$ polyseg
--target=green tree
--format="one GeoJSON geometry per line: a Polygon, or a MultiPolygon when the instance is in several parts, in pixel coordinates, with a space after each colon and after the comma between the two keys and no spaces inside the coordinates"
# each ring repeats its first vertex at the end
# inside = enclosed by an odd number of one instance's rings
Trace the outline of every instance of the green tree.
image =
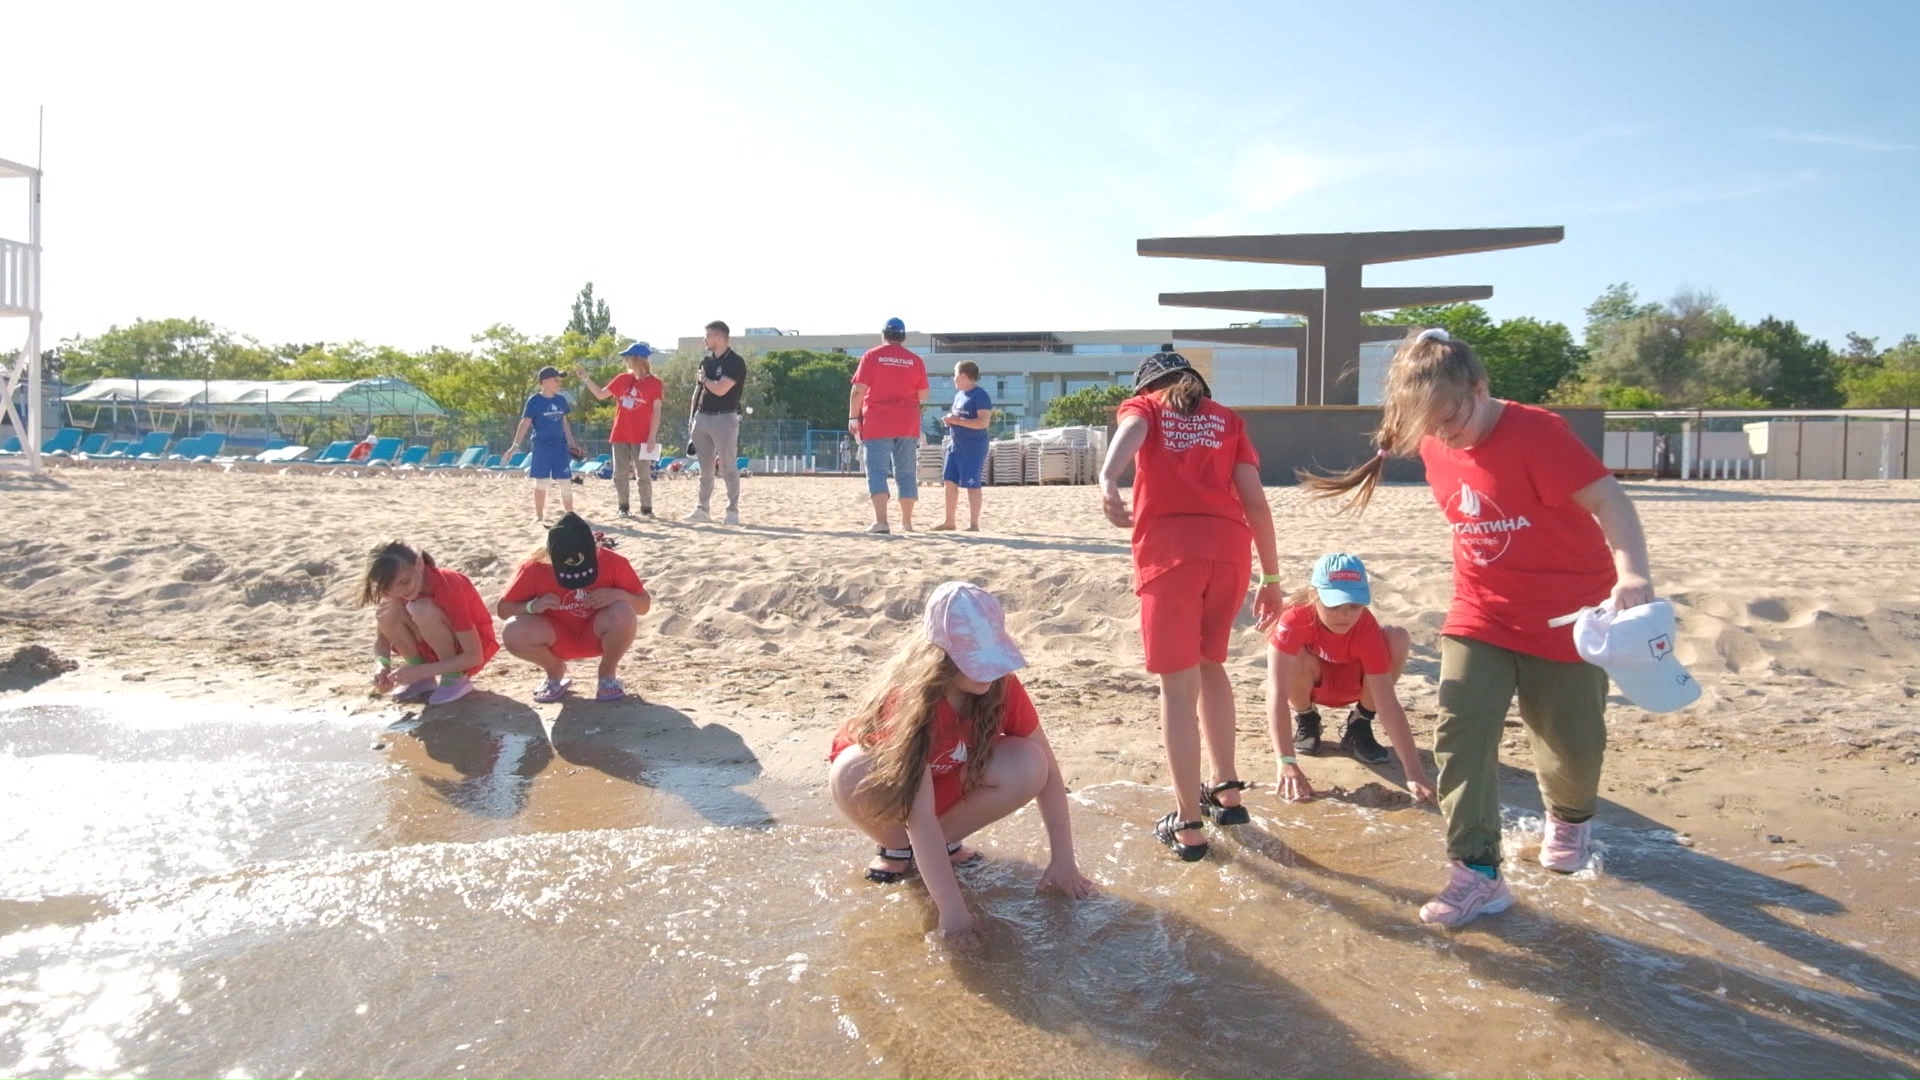
{"type": "Polygon", "coordinates": [[[565,331],[578,335],[588,343],[617,333],[612,323],[609,307],[604,300],[595,298],[593,283],[587,282],[572,304],[571,317],[565,331]]]}
{"type": "Polygon", "coordinates": [[[1585,346],[1590,352],[1600,348],[1608,331],[1612,328],[1631,321],[1659,313],[1662,308],[1657,304],[1643,304],[1639,302],[1636,291],[1631,284],[1622,282],[1611,285],[1584,310],[1588,320],[1585,333],[1585,346]]]}
{"type": "Polygon", "coordinates": [[[252,339],[239,338],[203,319],[138,320],[126,327],[114,326],[98,336],[69,338],[61,343],[65,379],[74,384],[101,378],[203,379],[255,379],[279,377],[284,369],[271,352],[252,339]]]}
{"type": "Polygon", "coordinates": [[[1410,308],[1391,313],[1381,324],[1446,328],[1450,336],[1468,343],[1487,370],[1492,394],[1528,404],[1549,401],[1557,388],[1580,370],[1586,352],[1574,343],[1570,330],[1562,324],[1526,318],[1511,319],[1496,324],[1480,304],[1466,303],[1410,308]]]}
{"type": "Polygon", "coordinates": [[[1080,425],[1095,426],[1110,425],[1114,411],[1131,393],[1130,388],[1119,384],[1087,388],[1057,397],[1049,404],[1043,419],[1044,427],[1058,427],[1080,425]]]}
{"type": "Polygon", "coordinates": [[[1744,330],[1740,337],[1770,356],[1776,365],[1770,389],[1764,396],[1767,406],[1786,408],[1828,408],[1840,405],[1845,396],[1840,387],[1838,369],[1830,347],[1823,341],[1811,341],[1794,323],[1768,316],[1744,330]]]}
{"type": "Polygon", "coordinates": [[[852,376],[858,364],[857,358],[843,354],[802,349],[778,349],[767,352],[761,359],[758,376],[764,382],[770,418],[805,419],[813,427],[836,428],[844,426],[852,376]]]}
{"type": "Polygon", "coordinates": [[[1895,346],[1876,356],[1869,362],[1853,364],[1842,381],[1849,407],[1900,408],[1920,407],[1920,337],[1908,334],[1895,346]]]}

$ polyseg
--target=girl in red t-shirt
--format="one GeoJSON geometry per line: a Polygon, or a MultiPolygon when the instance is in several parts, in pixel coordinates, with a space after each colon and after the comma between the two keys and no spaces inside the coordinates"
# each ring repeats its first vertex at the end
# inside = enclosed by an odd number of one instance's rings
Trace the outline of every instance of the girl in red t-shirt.
{"type": "Polygon", "coordinates": [[[1136,372],[1134,394],[1122,405],[1102,473],[1103,512],[1115,526],[1132,528],[1132,549],[1147,671],[1159,676],[1161,724],[1178,808],[1155,824],[1155,837],[1185,861],[1196,861],[1207,854],[1203,815],[1223,826],[1248,822],[1234,760],[1236,715],[1233,689],[1225,667],[1232,628],[1244,602],[1251,570],[1249,547],[1257,549],[1262,572],[1253,612],[1262,630],[1280,613],[1276,545],[1256,455],[1239,415],[1213,401],[1206,382],[1179,353],[1161,352],[1144,361],[1136,372]],[[1118,484],[1130,464],[1135,469],[1131,512],[1118,484]],[[1203,784],[1200,764],[1202,732],[1215,783],[1203,784]]]}
{"type": "Polygon", "coordinates": [[[1364,564],[1356,556],[1340,553],[1325,555],[1314,565],[1309,584],[1289,597],[1288,606],[1269,633],[1268,702],[1270,732],[1279,762],[1279,793],[1289,801],[1307,801],[1314,795],[1308,779],[1297,763],[1295,751],[1314,755],[1320,746],[1322,722],[1316,706],[1354,706],[1341,744],[1358,759],[1374,765],[1385,762],[1388,755],[1373,737],[1371,727],[1376,714],[1385,726],[1415,799],[1425,802],[1436,801],[1395,688],[1410,651],[1410,637],[1403,627],[1379,624],[1370,610],[1370,584],[1364,564]],[[1291,737],[1286,722],[1289,705],[1295,717],[1291,737]]]}
{"type": "Polygon", "coordinates": [[[954,944],[965,947],[978,941],[975,921],[961,896],[953,866],[980,857],[963,845],[966,837],[1036,800],[1053,855],[1038,884],[1077,899],[1091,894],[1092,884],[1079,872],[1073,851],[1066,787],[1031,700],[1013,672],[1026,663],[1006,631],[999,601],[983,590],[963,582],[946,582],[935,589],[927,604],[922,627],[903,644],[870,687],[856,713],[836,732],[830,753],[829,786],[839,811],[880,846],[865,876],[881,884],[900,881],[918,865],[939,914],[939,931],[954,944]],[[933,851],[945,858],[915,858],[933,851]]]}
{"type": "Polygon", "coordinates": [[[397,699],[442,704],[457,700],[473,690],[472,680],[499,650],[490,610],[466,575],[437,568],[430,555],[396,540],[373,550],[363,576],[359,605],[376,607],[374,688],[397,699]],[[395,654],[404,662],[399,668],[392,665],[395,654]]]}
{"type": "Polygon", "coordinates": [[[1301,477],[1320,496],[1354,492],[1350,505],[1364,509],[1390,456],[1421,456],[1432,492],[1454,533],[1454,598],[1442,630],[1438,727],[1435,746],[1439,795],[1447,823],[1450,877],[1442,892],[1420,909],[1421,921],[1453,926],[1507,909],[1514,899],[1497,871],[1501,856],[1498,757],[1504,719],[1517,694],[1521,719],[1529,730],[1546,816],[1539,860],[1547,869],[1572,873],[1586,862],[1605,748],[1606,673],[1581,660],[1558,617],[1609,599],[1621,610],[1653,600],[1644,534],[1633,505],[1608,469],[1560,417],[1546,410],[1490,397],[1487,372],[1468,347],[1437,328],[1409,336],[1389,367],[1376,457],[1337,477],[1301,477]]]}

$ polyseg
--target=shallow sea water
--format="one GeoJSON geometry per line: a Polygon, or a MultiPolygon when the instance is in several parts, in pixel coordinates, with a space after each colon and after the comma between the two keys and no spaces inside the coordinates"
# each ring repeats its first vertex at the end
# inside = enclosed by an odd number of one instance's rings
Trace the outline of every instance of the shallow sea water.
{"type": "Polygon", "coordinates": [[[0,704],[0,1075],[1118,1075],[1920,1075],[1920,946],[1850,915],[1844,901],[1791,879],[1913,881],[1916,851],[1689,850],[1657,823],[1622,813],[1603,818],[1599,865],[1566,879],[1529,864],[1539,821],[1521,811],[1508,822],[1515,909],[1451,935],[1419,926],[1412,912],[1439,882],[1439,819],[1376,785],[1300,808],[1255,798],[1254,824],[1217,832],[1214,855],[1196,866],[1174,863],[1149,837],[1165,793],[1122,783],[1074,794],[1079,861],[1103,893],[1081,904],[1033,892],[1047,850],[1031,809],[975,838],[989,860],[961,872],[988,939],[980,955],[951,955],[927,936],[934,914],[918,882],[881,888],[859,879],[868,844],[834,823],[818,788],[770,779],[734,732],[663,709],[611,726],[586,708],[553,723],[410,722],[381,731],[356,718],[122,701],[24,704],[0,704]]]}

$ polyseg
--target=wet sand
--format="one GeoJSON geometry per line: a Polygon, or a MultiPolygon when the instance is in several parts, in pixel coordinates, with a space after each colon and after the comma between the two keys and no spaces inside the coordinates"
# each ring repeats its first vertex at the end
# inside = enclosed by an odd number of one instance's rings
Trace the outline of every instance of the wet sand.
{"type": "MultiPolygon", "coordinates": [[[[526,520],[524,485],[486,479],[387,479],[71,469],[43,490],[0,479],[10,509],[0,545],[0,659],[35,644],[80,667],[0,673],[0,1073],[891,1075],[1914,1075],[1920,1071],[1920,796],[1915,795],[1920,562],[1911,527],[1920,484],[1635,485],[1660,581],[1682,609],[1681,653],[1708,691],[1694,711],[1660,719],[1616,706],[1597,869],[1564,879],[1528,864],[1540,811],[1521,738],[1506,757],[1515,910],[1449,936],[1411,918],[1440,875],[1439,819],[1398,797],[1398,767],[1310,758],[1309,774],[1344,793],[1298,807],[1256,794],[1254,825],[1225,831],[1205,864],[1172,864],[1147,833],[1164,799],[1150,684],[1139,671],[1122,534],[1104,527],[1091,489],[990,490],[985,535],[864,537],[859,481],[749,479],[744,530],[657,524],[617,532],[657,598],[627,680],[645,702],[531,705],[532,669],[507,658],[457,705],[413,713],[363,695],[366,617],[345,603],[365,545],[394,535],[418,540],[494,594],[540,533],[526,520]],[[918,885],[878,889],[858,879],[866,844],[834,821],[820,789],[825,740],[868,668],[912,622],[929,585],[952,575],[980,580],[1002,596],[1035,664],[1030,682],[1073,787],[1081,863],[1104,894],[1081,906],[1031,892],[1047,853],[1031,811],[982,835],[989,861],[964,876],[990,928],[984,956],[955,958],[924,938],[933,915],[918,885]]],[[[1423,491],[1395,489],[1356,525],[1272,491],[1289,572],[1337,546],[1369,558],[1383,617],[1411,626],[1417,647],[1405,690],[1423,744],[1430,741],[1437,618],[1447,594],[1445,534],[1423,491]]],[[[1235,646],[1245,775],[1270,782],[1255,637],[1235,646]]],[[[691,485],[664,484],[662,514],[687,510],[691,485]]],[[[611,503],[595,484],[582,507],[611,503]]]]}

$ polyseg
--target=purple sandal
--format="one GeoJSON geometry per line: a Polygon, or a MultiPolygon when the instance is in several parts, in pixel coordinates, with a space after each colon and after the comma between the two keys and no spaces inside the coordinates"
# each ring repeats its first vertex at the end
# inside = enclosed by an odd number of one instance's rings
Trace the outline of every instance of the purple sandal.
{"type": "Polygon", "coordinates": [[[596,701],[603,702],[610,702],[624,700],[627,696],[622,685],[617,678],[603,678],[599,680],[596,696],[596,701]]]}
{"type": "Polygon", "coordinates": [[[533,700],[537,703],[545,704],[557,702],[566,697],[569,691],[571,679],[562,679],[558,680],[548,679],[539,684],[532,693],[533,700]]]}

